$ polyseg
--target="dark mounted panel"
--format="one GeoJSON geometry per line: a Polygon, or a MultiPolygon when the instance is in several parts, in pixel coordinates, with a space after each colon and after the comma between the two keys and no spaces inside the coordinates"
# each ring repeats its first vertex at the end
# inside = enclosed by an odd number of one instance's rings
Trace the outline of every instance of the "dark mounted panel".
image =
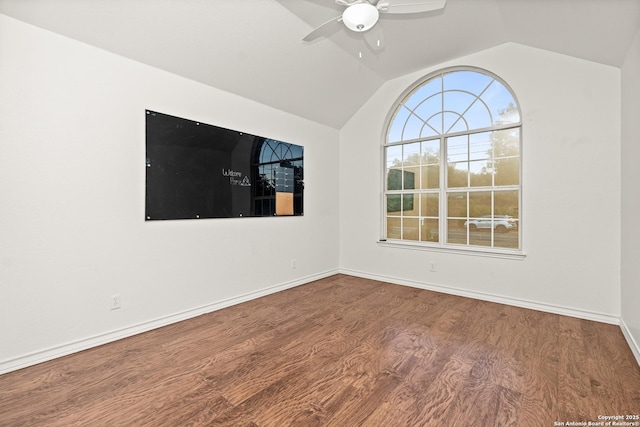
{"type": "Polygon", "coordinates": [[[266,216],[303,215],[303,146],[296,145],[147,110],[146,119],[146,220],[246,217],[266,216]]]}

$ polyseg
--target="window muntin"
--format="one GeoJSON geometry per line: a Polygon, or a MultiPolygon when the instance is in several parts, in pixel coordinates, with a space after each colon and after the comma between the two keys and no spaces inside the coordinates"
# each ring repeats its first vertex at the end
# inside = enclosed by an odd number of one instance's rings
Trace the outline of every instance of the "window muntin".
{"type": "Polygon", "coordinates": [[[430,246],[464,246],[497,249],[519,250],[521,230],[519,215],[521,199],[520,164],[521,127],[519,108],[514,96],[508,87],[496,77],[482,70],[470,69],[453,69],[436,74],[412,90],[398,105],[390,122],[384,151],[385,161],[385,187],[384,191],[385,239],[423,243],[430,246]]]}

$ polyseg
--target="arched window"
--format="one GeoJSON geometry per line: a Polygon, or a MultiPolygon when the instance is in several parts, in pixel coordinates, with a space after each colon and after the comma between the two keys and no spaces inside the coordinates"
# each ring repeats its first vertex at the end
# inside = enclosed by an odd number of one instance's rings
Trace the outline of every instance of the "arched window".
{"type": "Polygon", "coordinates": [[[384,149],[385,186],[384,191],[384,240],[450,248],[485,249],[492,251],[519,251],[521,247],[520,205],[521,201],[521,123],[520,110],[515,96],[506,83],[487,71],[474,68],[451,68],[431,75],[414,87],[397,103],[389,122],[384,149]]]}

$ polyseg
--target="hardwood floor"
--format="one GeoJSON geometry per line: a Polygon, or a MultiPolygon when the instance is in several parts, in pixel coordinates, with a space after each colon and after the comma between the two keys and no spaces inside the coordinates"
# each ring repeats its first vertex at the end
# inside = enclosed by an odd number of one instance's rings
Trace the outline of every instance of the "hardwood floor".
{"type": "Polygon", "coordinates": [[[599,421],[598,416],[640,415],[640,370],[618,326],[604,324],[342,275],[338,275],[73,355],[0,376],[0,426],[186,426],[205,425],[238,426],[555,426],[554,422],[599,421]]]}

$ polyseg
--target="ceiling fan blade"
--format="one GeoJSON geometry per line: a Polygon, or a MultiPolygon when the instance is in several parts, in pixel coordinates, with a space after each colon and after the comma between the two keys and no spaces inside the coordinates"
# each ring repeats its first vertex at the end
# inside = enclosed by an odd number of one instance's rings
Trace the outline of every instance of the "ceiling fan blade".
{"type": "Polygon", "coordinates": [[[330,30],[334,25],[342,20],[342,16],[338,16],[322,24],[316,28],[303,38],[303,41],[308,42],[312,41],[319,37],[320,37],[330,30]]]}
{"type": "Polygon", "coordinates": [[[377,7],[380,13],[397,14],[407,14],[427,12],[444,8],[447,0],[381,0],[377,3],[377,7]]]}
{"type": "Polygon", "coordinates": [[[376,25],[370,30],[362,33],[367,44],[374,52],[377,52],[383,50],[385,46],[384,39],[384,33],[381,25],[376,25]]]}

